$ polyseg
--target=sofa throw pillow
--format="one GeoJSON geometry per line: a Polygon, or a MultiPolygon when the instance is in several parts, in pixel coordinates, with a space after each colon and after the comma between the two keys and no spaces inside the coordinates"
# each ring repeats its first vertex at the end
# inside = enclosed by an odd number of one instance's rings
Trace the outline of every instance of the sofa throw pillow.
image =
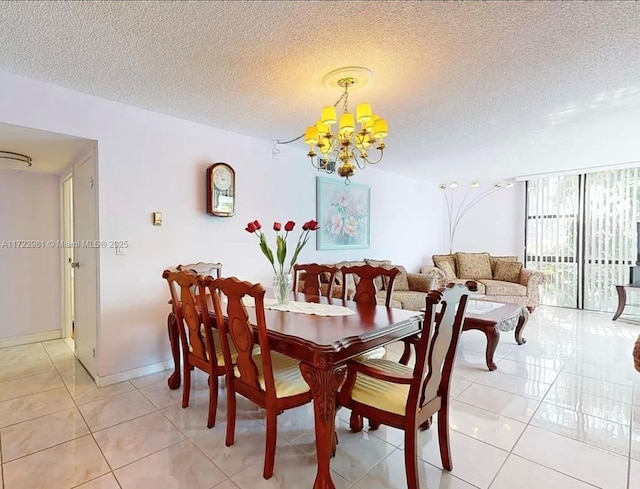
{"type": "Polygon", "coordinates": [[[518,257],[516,256],[490,256],[491,268],[492,274],[495,274],[495,268],[498,261],[516,262],[520,261],[518,257]]]}
{"type": "MultiPolygon", "coordinates": [[[[388,268],[396,268],[400,271],[396,276],[394,282],[394,291],[410,291],[407,274],[405,267],[397,265],[389,265],[388,268]]],[[[387,281],[385,277],[385,290],[387,289],[386,285],[387,281]]]]}
{"type": "Polygon", "coordinates": [[[483,279],[492,279],[490,259],[489,258],[489,253],[466,253],[458,252],[456,254],[458,269],[457,277],[461,279],[472,279],[476,280],[483,279]]]}
{"type": "MultiPolygon", "coordinates": [[[[365,263],[371,266],[378,267],[389,268],[389,265],[391,265],[391,260],[379,260],[369,259],[365,258],[365,263]]],[[[374,283],[376,287],[376,290],[380,291],[384,289],[384,282],[383,277],[378,277],[374,279],[374,283]]]]}
{"type": "Polygon", "coordinates": [[[442,270],[446,274],[447,272],[443,269],[443,264],[448,262],[453,272],[452,276],[446,276],[447,281],[455,280],[457,277],[457,271],[456,254],[450,254],[448,255],[433,255],[432,260],[435,266],[442,270]]]}
{"type": "Polygon", "coordinates": [[[456,276],[453,268],[450,262],[446,261],[445,261],[440,264],[438,268],[445,274],[445,279],[446,283],[448,283],[456,279],[456,276]]]}
{"type": "Polygon", "coordinates": [[[495,280],[517,283],[519,282],[520,273],[521,273],[523,265],[519,262],[505,261],[497,261],[493,278],[495,280]]]}

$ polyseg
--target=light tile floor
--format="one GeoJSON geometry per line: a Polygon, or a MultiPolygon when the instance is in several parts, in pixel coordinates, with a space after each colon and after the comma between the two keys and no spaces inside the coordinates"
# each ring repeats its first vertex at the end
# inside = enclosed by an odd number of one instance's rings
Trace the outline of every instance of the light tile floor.
{"type": "MultiPolygon", "coordinates": [[[[238,489],[311,488],[315,474],[315,451],[311,405],[280,415],[274,478],[266,482],[261,476],[264,451],[264,413],[247,401],[239,401],[235,446],[224,447],[226,405],[222,388],[217,425],[209,431],[206,427],[208,393],[205,376],[196,373],[190,408],[180,408],[180,391],[168,390],[165,372],[98,389],[61,340],[0,349],[0,489],[67,488],[100,489],[238,489]]],[[[451,437],[454,467],[453,473],[442,472],[435,429],[420,433],[420,477],[423,489],[589,489],[636,489],[640,487],[640,375],[632,366],[631,349],[640,327],[620,321],[612,323],[609,315],[542,306],[533,316],[525,332],[529,343],[517,347],[511,334],[503,333],[497,354],[498,371],[487,372],[484,362],[485,337],[475,332],[463,333],[451,388],[451,437]]],[[[348,431],[348,412],[341,410],[338,416],[338,454],[331,464],[337,489],[405,489],[403,433],[385,426],[376,431],[353,434],[348,431]]],[[[396,344],[389,348],[390,357],[400,354],[396,344]]]]}

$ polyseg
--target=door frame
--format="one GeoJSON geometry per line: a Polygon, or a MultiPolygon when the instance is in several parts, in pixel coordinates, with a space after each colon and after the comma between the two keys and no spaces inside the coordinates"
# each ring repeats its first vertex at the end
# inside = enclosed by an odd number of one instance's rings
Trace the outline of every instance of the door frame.
{"type": "MultiPolygon", "coordinates": [[[[60,175],[60,205],[63,210],[63,203],[62,186],[64,181],[70,177],[73,178],[74,169],[87,162],[93,156],[93,169],[94,177],[93,186],[94,190],[95,228],[95,235],[91,238],[96,241],[99,240],[100,231],[99,220],[99,184],[98,161],[98,142],[94,140],[94,147],[92,151],[84,155],[68,166],[60,175]]],[[[100,283],[100,247],[95,252],[95,273],[96,279],[94,291],[84,289],[83,293],[95,293],[95,302],[96,306],[95,315],[96,332],[95,343],[95,371],[87,371],[97,383],[98,378],[100,351],[101,324],[100,283]]],[[[65,262],[63,248],[60,251],[60,261],[63,267],[69,267],[69,264],[65,262]]],[[[62,321],[66,319],[65,305],[66,297],[62,297],[62,321]]],[[[67,291],[65,283],[65,273],[63,270],[61,279],[64,293],[67,291]]],[[[77,342],[74,339],[74,356],[78,358],[77,342]]],[[[76,338],[78,331],[78,324],[76,324],[76,338]]],[[[76,235],[74,229],[74,240],[77,240],[76,235]]],[[[73,214],[71,225],[74,226],[73,214]]],[[[62,230],[62,213],[60,226],[62,230]]],[[[74,209],[77,204],[73,201],[74,209]]],[[[63,329],[63,335],[66,333],[63,329]]]]}
{"type": "MultiPolygon", "coordinates": [[[[61,330],[62,338],[72,350],[75,356],[75,349],[74,342],[71,337],[72,329],[71,325],[74,312],[74,293],[71,284],[71,276],[70,267],[65,255],[66,248],[60,247],[62,305],[61,310],[61,330]]],[[[67,221],[65,193],[65,183],[70,180],[73,186],[73,163],[64,172],[60,174],[59,184],[60,198],[60,234],[62,243],[67,240],[66,231],[67,225],[71,227],[73,233],[73,213],[67,221]]],[[[73,204],[73,194],[71,190],[70,199],[73,204]]]]}

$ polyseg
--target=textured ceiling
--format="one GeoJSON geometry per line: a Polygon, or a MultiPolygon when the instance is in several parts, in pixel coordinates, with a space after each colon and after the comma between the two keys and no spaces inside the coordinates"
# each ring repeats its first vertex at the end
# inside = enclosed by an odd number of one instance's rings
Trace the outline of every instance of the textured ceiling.
{"type": "MultiPolygon", "coordinates": [[[[352,101],[371,101],[375,110],[388,119],[391,133],[384,168],[418,176],[475,171],[474,163],[451,155],[500,146],[504,141],[526,140],[552,126],[601,116],[612,111],[640,108],[640,4],[633,2],[256,2],[119,2],[2,2],[0,9],[0,69],[41,79],[84,92],[268,140],[293,138],[318,116],[320,107],[333,103],[341,93],[322,86],[321,77],[335,68],[352,65],[365,66],[374,72],[374,82],[352,94],[352,101]]],[[[516,167],[502,170],[505,176],[532,171],[516,167]]]]}
{"type": "Polygon", "coordinates": [[[91,140],[7,124],[0,123],[0,150],[23,154],[32,158],[32,165],[29,169],[19,165],[15,165],[5,160],[0,161],[0,170],[23,170],[29,172],[36,172],[57,174],[69,165],[84,156],[88,155],[94,146],[95,142],[91,140]]]}

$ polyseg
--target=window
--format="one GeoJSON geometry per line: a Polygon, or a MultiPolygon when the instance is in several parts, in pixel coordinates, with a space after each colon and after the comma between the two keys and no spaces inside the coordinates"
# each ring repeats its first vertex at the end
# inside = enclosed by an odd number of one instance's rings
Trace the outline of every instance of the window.
{"type": "Polygon", "coordinates": [[[543,304],[607,311],[614,311],[617,300],[615,285],[628,283],[629,267],[636,263],[636,222],[640,221],[640,168],[634,168],[577,175],[561,176],[530,180],[527,184],[527,213],[525,238],[526,254],[526,266],[542,271],[545,275],[546,282],[542,289],[541,300],[543,304]]]}

